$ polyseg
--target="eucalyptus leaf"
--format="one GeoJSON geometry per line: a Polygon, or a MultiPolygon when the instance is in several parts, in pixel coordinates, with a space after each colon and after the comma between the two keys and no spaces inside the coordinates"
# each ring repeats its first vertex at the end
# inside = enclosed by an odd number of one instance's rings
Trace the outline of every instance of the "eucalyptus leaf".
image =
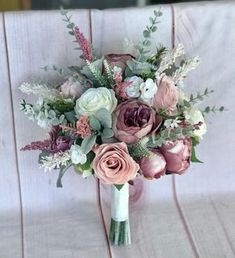
{"type": "Polygon", "coordinates": [[[73,123],[76,119],[76,115],[75,111],[69,111],[71,112],[66,112],[65,114],[65,118],[69,121],[67,122],[73,123]]]}
{"type": "Polygon", "coordinates": [[[92,149],[96,142],[96,140],[97,136],[93,134],[83,139],[81,146],[81,148],[84,154],[88,154],[92,149]]]}
{"type": "Polygon", "coordinates": [[[104,128],[104,129],[101,135],[103,137],[101,138],[107,139],[113,137],[114,134],[112,129],[110,128],[104,128]]]}
{"type": "Polygon", "coordinates": [[[101,125],[99,121],[96,117],[92,116],[90,116],[89,120],[89,124],[94,131],[100,131],[101,127],[101,125]]]}
{"type": "Polygon", "coordinates": [[[104,128],[111,128],[112,124],[112,119],[111,115],[107,109],[105,108],[101,108],[103,109],[99,109],[95,115],[95,116],[99,121],[104,128]]]}

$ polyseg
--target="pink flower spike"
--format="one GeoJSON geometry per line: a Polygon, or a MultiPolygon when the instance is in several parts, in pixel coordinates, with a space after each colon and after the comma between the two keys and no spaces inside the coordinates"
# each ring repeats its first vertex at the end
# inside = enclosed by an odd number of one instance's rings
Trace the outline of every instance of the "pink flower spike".
{"type": "Polygon", "coordinates": [[[81,33],[79,28],[77,27],[75,27],[74,30],[75,36],[77,41],[80,46],[83,53],[84,59],[90,62],[94,61],[93,60],[93,57],[91,51],[91,46],[90,44],[83,34],[84,33],[81,33]]]}

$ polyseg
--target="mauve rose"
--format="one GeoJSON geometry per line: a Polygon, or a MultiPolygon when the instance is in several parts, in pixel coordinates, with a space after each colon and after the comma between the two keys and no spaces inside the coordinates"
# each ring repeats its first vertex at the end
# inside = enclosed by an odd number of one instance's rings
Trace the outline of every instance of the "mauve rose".
{"type": "Polygon", "coordinates": [[[133,100],[128,100],[118,105],[113,115],[113,129],[115,137],[119,140],[125,142],[129,144],[133,144],[137,142],[145,136],[156,130],[160,127],[162,120],[159,116],[156,116],[154,110],[144,103],[133,100]]]}
{"type": "Polygon", "coordinates": [[[105,56],[105,58],[111,66],[112,67],[116,66],[121,68],[122,70],[123,71],[124,71],[127,65],[127,61],[129,61],[135,58],[131,55],[129,54],[109,54],[105,56]]]}
{"type": "Polygon", "coordinates": [[[177,89],[173,80],[164,74],[159,78],[159,79],[157,83],[158,88],[156,93],[153,99],[152,106],[157,110],[161,109],[165,109],[168,113],[172,113],[176,108],[176,106],[178,102],[179,94],[177,89]]]}
{"type": "Polygon", "coordinates": [[[189,167],[191,158],[192,150],[192,142],[190,138],[183,138],[185,139],[178,140],[175,142],[169,142],[165,144],[161,147],[161,152],[165,158],[167,163],[166,168],[168,172],[179,174],[183,174],[186,170],[189,167]]]}
{"type": "Polygon", "coordinates": [[[92,163],[93,168],[96,176],[100,179],[102,183],[107,184],[124,184],[131,180],[135,178],[139,169],[139,166],[128,153],[127,144],[123,143],[113,143],[103,144],[95,148],[94,147],[95,157],[92,163]]]}
{"type": "Polygon", "coordinates": [[[157,179],[164,175],[165,175],[166,169],[166,161],[164,157],[159,151],[152,149],[151,152],[150,156],[141,158],[139,162],[140,168],[143,173],[144,177],[150,179],[156,178],[157,179]]]}

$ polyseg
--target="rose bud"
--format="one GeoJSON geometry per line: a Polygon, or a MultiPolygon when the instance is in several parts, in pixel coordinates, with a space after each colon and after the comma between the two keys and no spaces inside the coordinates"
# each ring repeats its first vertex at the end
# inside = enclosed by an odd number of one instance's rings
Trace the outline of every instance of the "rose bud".
{"type": "Polygon", "coordinates": [[[137,142],[145,136],[151,133],[159,128],[161,124],[162,120],[160,117],[155,115],[155,111],[150,107],[144,103],[137,101],[134,100],[130,101],[126,101],[118,105],[113,115],[113,129],[115,137],[119,140],[125,142],[129,144],[133,144],[137,142]]]}
{"type": "Polygon", "coordinates": [[[163,155],[158,151],[153,149],[151,152],[150,156],[141,158],[139,162],[140,168],[142,171],[145,178],[151,179],[155,178],[157,179],[164,175],[165,175],[166,169],[166,161],[163,155]]]}
{"type": "Polygon", "coordinates": [[[126,69],[127,65],[127,61],[129,61],[135,58],[132,55],[128,54],[109,54],[105,56],[105,58],[108,62],[111,67],[112,67],[116,66],[121,68],[123,72],[126,69]]]}
{"type": "Polygon", "coordinates": [[[192,142],[190,138],[183,138],[185,139],[178,140],[174,142],[168,142],[161,147],[161,152],[165,158],[167,163],[166,168],[168,172],[179,174],[183,174],[186,170],[189,167],[191,158],[192,150],[192,142]]]}
{"type": "Polygon", "coordinates": [[[176,86],[175,85],[174,81],[169,77],[164,74],[159,78],[159,79],[157,83],[157,92],[154,97],[153,100],[152,104],[153,106],[156,110],[163,109],[167,111],[169,113],[173,113],[171,112],[175,111],[177,103],[178,103],[179,94],[176,86]]]}
{"type": "Polygon", "coordinates": [[[89,84],[85,86],[78,81],[74,80],[74,78],[73,77],[69,77],[60,87],[61,93],[64,98],[79,98],[82,94],[84,90],[88,87],[91,87],[91,83],[87,83],[89,84]]]}

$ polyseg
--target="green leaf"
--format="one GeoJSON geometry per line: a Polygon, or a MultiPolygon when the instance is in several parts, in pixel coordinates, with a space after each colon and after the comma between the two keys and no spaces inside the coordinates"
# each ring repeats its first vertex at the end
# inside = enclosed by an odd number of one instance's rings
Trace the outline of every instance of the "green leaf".
{"type": "Polygon", "coordinates": [[[153,32],[155,32],[157,30],[157,26],[153,26],[152,31],[153,32]]]}
{"type": "Polygon", "coordinates": [[[121,184],[114,184],[114,185],[118,191],[120,191],[124,185],[124,184],[119,185],[121,184]]]}
{"type": "Polygon", "coordinates": [[[66,111],[65,116],[69,123],[73,123],[76,119],[76,115],[75,111],[69,111],[71,112],[67,112],[66,111]]]}
{"type": "Polygon", "coordinates": [[[67,26],[67,28],[72,29],[74,28],[75,24],[73,23],[69,23],[67,26]]]}
{"type": "Polygon", "coordinates": [[[104,128],[111,128],[112,124],[112,119],[111,115],[107,109],[106,108],[103,108],[99,109],[95,115],[95,116],[99,121],[104,128]]]}
{"type": "Polygon", "coordinates": [[[101,138],[107,139],[113,137],[114,134],[112,129],[110,128],[104,128],[104,129],[101,135],[103,137],[101,138]]]}
{"type": "Polygon", "coordinates": [[[89,120],[89,124],[94,131],[100,131],[101,127],[101,125],[99,121],[96,117],[92,116],[90,116],[89,120]]]}
{"type": "Polygon", "coordinates": [[[76,171],[80,173],[84,171],[91,170],[91,164],[95,156],[95,153],[91,151],[87,154],[87,159],[86,163],[82,164],[79,164],[75,165],[74,163],[74,167],[76,171]]]}
{"type": "Polygon", "coordinates": [[[41,164],[42,164],[42,160],[45,156],[46,157],[50,155],[50,152],[46,150],[44,150],[39,154],[38,163],[41,164]]]}
{"type": "Polygon", "coordinates": [[[203,162],[199,160],[196,156],[195,148],[193,145],[192,150],[191,162],[199,163],[203,163],[203,162]]]}
{"type": "Polygon", "coordinates": [[[200,143],[199,137],[195,136],[191,138],[192,140],[192,144],[194,147],[200,143]]]}
{"type": "Polygon", "coordinates": [[[88,154],[92,149],[96,142],[96,140],[97,136],[93,134],[94,135],[91,135],[83,139],[81,146],[81,148],[84,154],[88,154]]]}
{"type": "Polygon", "coordinates": [[[75,35],[73,31],[71,31],[67,32],[71,35],[75,35]]]}
{"type": "Polygon", "coordinates": [[[60,9],[60,13],[61,15],[65,15],[69,12],[68,11],[62,8],[60,9]]]}
{"type": "Polygon", "coordinates": [[[148,30],[144,30],[143,32],[143,36],[146,38],[149,38],[150,36],[150,32],[148,30]]]}

